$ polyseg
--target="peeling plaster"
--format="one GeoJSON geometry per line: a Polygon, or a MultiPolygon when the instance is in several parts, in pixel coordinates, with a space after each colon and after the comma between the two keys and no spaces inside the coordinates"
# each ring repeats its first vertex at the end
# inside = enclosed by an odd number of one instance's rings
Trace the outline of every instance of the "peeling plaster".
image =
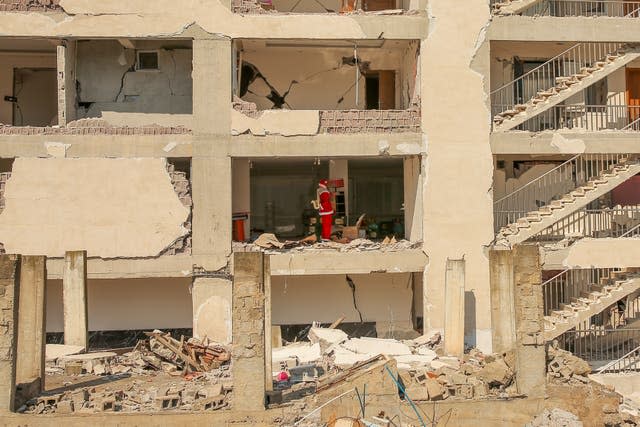
{"type": "Polygon", "coordinates": [[[231,117],[231,131],[232,135],[239,135],[248,132],[257,136],[263,136],[269,134],[279,134],[285,136],[310,135],[314,135],[318,133],[320,121],[319,111],[315,110],[268,110],[261,112],[257,118],[250,117],[232,108],[231,117]]]}
{"type": "Polygon", "coordinates": [[[45,149],[50,157],[62,157],[62,158],[66,157],[66,152],[69,147],[71,147],[71,144],[66,144],[58,142],[44,142],[45,149]]]}
{"type": "Polygon", "coordinates": [[[422,150],[422,147],[418,144],[398,144],[397,147],[398,151],[404,154],[410,155],[414,155],[421,154],[422,150]]]}
{"type": "Polygon", "coordinates": [[[567,138],[560,134],[554,131],[551,141],[551,146],[557,148],[560,153],[574,154],[579,153],[584,153],[586,149],[585,143],[582,139],[572,138],[567,138]]]}

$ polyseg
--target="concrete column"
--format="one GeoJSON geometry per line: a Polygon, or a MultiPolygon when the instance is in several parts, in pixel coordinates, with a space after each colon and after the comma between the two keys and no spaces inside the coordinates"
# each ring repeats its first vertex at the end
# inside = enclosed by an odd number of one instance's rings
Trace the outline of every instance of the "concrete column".
{"type": "Polygon", "coordinates": [[[193,111],[194,127],[193,131],[197,134],[205,134],[230,135],[231,127],[231,116],[232,68],[231,39],[200,39],[196,38],[193,42],[193,111]]]}
{"type": "Polygon", "coordinates": [[[465,317],[465,259],[453,260],[447,259],[445,279],[445,313],[444,342],[445,352],[449,355],[461,357],[464,353],[465,317]]]}
{"type": "Polygon", "coordinates": [[[43,390],[44,384],[46,316],[45,299],[46,267],[46,256],[22,256],[20,270],[19,324],[17,345],[20,356],[17,362],[16,382],[26,391],[26,398],[33,397],[43,390]]]}
{"type": "Polygon", "coordinates": [[[493,250],[489,251],[490,267],[491,297],[491,308],[492,336],[493,348],[495,352],[502,353],[513,349],[516,343],[515,322],[514,291],[514,252],[510,250],[493,250]]]}
{"type": "MultiPolygon", "coordinates": [[[[250,163],[249,159],[241,158],[234,158],[232,161],[232,212],[251,212],[251,206],[250,202],[251,198],[250,193],[250,163]]],[[[250,236],[250,222],[251,218],[249,215],[249,219],[245,221],[245,236],[248,240],[250,236]]]]}
{"type": "Polygon", "coordinates": [[[543,397],[545,393],[546,377],[546,353],[544,337],[544,326],[543,319],[544,311],[539,247],[535,245],[521,245],[514,248],[514,263],[515,301],[516,315],[515,319],[516,329],[516,380],[518,391],[531,397],[543,397]]]}
{"type": "Polygon", "coordinates": [[[417,241],[422,240],[422,221],[423,211],[422,207],[423,199],[422,195],[423,189],[423,185],[421,171],[421,157],[417,156],[413,156],[403,159],[404,185],[404,218],[405,238],[412,241],[417,241]]]}
{"type": "Polygon", "coordinates": [[[81,346],[88,350],[88,324],[87,291],[86,251],[67,251],[65,255],[63,270],[63,301],[64,323],[64,344],[71,345],[81,346]]]}
{"type": "Polygon", "coordinates": [[[75,69],[76,59],[76,51],[77,41],[66,41],[65,44],[57,47],[57,70],[58,92],[58,124],[64,126],[68,123],[76,119],[76,96],[77,98],[75,69]]]}
{"type": "Polygon", "coordinates": [[[192,255],[195,264],[209,271],[216,271],[224,268],[227,264],[231,251],[232,228],[231,161],[229,157],[202,156],[193,157],[191,175],[193,205],[192,216],[192,255]]]}
{"type": "Polygon", "coordinates": [[[265,268],[265,258],[262,252],[242,252],[234,254],[233,307],[233,344],[232,348],[233,366],[234,394],[234,409],[247,411],[264,409],[266,386],[265,380],[267,376],[265,370],[266,359],[265,354],[270,348],[265,341],[265,277],[270,274],[265,268]]]}
{"type": "Polygon", "coordinates": [[[195,337],[201,338],[207,337],[213,341],[228,345],[232,343],[232,281],[225,278],[212,277],[210,278],[195,278],[193,282],[192,292],[193,310],[193,333],[195,337]]]}
{"type": "Polygon", "coordinates": [[[0,255],[0,380],[0,413],[14,410],[16,383],[17,338],[18,322],[19,294],[19,267],[20,257],[16,255],[0,255]]]}

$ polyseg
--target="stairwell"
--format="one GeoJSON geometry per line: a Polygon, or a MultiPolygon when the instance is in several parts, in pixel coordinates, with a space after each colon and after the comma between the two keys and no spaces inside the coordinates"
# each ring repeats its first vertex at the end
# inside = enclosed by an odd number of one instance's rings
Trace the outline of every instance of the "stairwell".
{"type": "Polygon", "coordinates": [[[497,232],[493,246],[507,248],[531,238],[564,218],[579,210],[640,172],[640,163],[637,156],[624,154],[579,154],[541,176],[500,199],[494,202],[494,222],[497,232]]]}
{"type": "Polygon", "coordinates": [[[495,90],[490,94],[491,98],[493,119],[493,132],[507,131],[546,111],[628,64],[632,61],[640,57],[640,51],[636,45],[617,43],[578,43],[536,68],[495,90]]]}
{"type": "MultiPolygon", "coordinates": [[[[574,296],[564,297],[565,300],[570,298],[570,302],[562,303],[554,310],[548,310],[550,314],[544,315],[544,334],[545,340],[549,341],[578,326],[593,316],[598,314],[614,303],[640,289],[640,268],[629,268],[619,271],[611,271],[607,277],[601,277],[598,284],[584,283],[582,287],[583,291],[574,296]]],[[[568,270],[543,283],[543,290],[547,295],[553,291],[553,287],[563,276],[568,274],[568,270]]],[[[575,287],[575,284],[568,284],[575,287]]]]}

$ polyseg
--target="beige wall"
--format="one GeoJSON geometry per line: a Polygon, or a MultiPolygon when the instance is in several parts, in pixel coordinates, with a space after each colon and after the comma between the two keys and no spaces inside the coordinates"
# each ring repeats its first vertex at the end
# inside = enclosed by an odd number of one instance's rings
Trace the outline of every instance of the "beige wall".
{"type": "MultiPolygon", "coordinates": [[[[325,323],[331,323],[341,316],[345,316],[345,322],[359,322],[359,315],[354,306],[352,292],[344,275],[325,275],[321,276],[282,276],[272,277],[272,323],[276,325],[297,324],[309,324],[314,321],[325,323]]],[[[377,322],[379,334],[406,331],[412,328],[413,287],[410,273],[388,274],[374,274],[367,275],[350,275],[356,287],[356,302],[365,322],[377,322]]]]}
{"type": "MultiPolygon", "coordinates": [[[[13,104],[5,101],[3,96],[14,95],[14,68],[49,68],[56,69],[57,64],[55,51],[49,54],[12,54],[0,52],[0,124],[13,124],[13,104]]],[[[50,95],[57,100],[57,95],[55,91],[57,88],[54,86],[50,95]]],[[[46,97],[46,94],[41,95],[46,97]]]]}
{"type": "Polygon", "coordinates": [[[192,49],[159,41],[134,41],[135,49],[126,48],[115,40],[79,41],[77,56],[77,77],[80,86],[79,101],[92,103],[88,109],[78,111],[81,117],[103,117],[119,124],[128,119],[131,125],[140,124],[152,124],[164,119],[166,114],[177,115],[174,119],[181,123],[188,119],[180,115],[190,115],[192,111],[192,49]],[[159,50],[159,71],[135,71],[136,52],[142,50],[159,50]],[[143,113],[146,115],[123,116],[116,113],[143,113]]]}
{"type": "MultiPolygon", "coordinates": [[[[90,331],[147,329],[192,328],[192,306],[190,290],[191,278],[179,279],[158,278],[149,279],[88,280],[88,315],[90,331]]],[[[62,292],[62,280],[48,280],[46,286],[46,332],[63,332],[62,292]]]]}

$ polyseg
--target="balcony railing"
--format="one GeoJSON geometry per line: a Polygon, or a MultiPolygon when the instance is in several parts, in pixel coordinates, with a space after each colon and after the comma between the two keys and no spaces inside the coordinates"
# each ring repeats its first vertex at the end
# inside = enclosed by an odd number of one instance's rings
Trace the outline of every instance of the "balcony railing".
{"type": "Polygon", "coordinates": [[[599,371],[608,372],[639,371],[640,367],[640,329],[576,329],[569,331],[557,338],[559,347],[570,352],[590,363],[592,367],[599,371]]]}
{"type": "Polygon", "coordinates": [[[636,18],[640,17],[640,1],[606,0],[542,0],[523,12],[522,16],[541,16],[564,17],[577,17],[581,16],[594,17],[625,17],[636,18]]]}
{"type": "Polygon", "coordinates": [[[562,219],[533,237],[532,240],[547,242],[558,241],[570,237],[577,237],[581,238],[586,237],[599,238],[610,237],[614,238],[623,237],[633,237],[640,234],[640,206],[625,206],[623,207],[601,209],[584,209],[577,211],[562,219]]]}
{"type": "Polygon", "coordinates": [[[640,131],[640,106],[632,105],[596,105],[573,104],[569,105],[557,105],[535,116],[513,129],[531,132],[539,132],[547,130],[582,130],[588,132],[594,131],[611,130],[640,131]]]}

